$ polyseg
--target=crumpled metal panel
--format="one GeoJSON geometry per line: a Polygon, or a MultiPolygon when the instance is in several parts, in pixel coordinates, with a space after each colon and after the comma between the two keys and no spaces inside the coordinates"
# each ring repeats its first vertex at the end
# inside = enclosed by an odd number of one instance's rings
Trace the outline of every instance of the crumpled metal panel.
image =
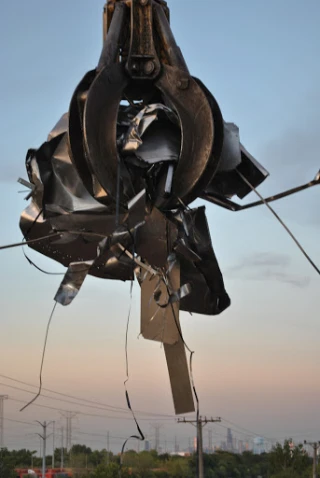
{"type": "Polygon", "coordinates": [[[179,128],[167,121],[159,119],[159,120],[151,125],[145,133],[143,138],[144,140],[142,144],[135,153],[137,159],[151,165],[161,162],[178,162],[181,145],[180,132],[179,128]]]}
{"type": "Polygon", "coordinates": [[[232,123],[228,123],[224,122],[224,135],[223,146],[218,171],[210,183],[205,190],[206,192],[216,194],[222,197],[229,198],[235,195],[242,199],[253,190],[241,179],[238,171],[246,178],[253,187],[257,187],[260,184],[268,177],[269,173],[244,147],[240,141],[239,132],[239,128],[232,123]]]}
{"type": "Polygon", "coordinates": [[[223,146],[219,165],[218,172],[225,171],[229,171],[233,170],[240,165],[241,161],[241,153],[239,132],[239,128],[234,123],[230,123],[224,122],[224,135],[223,146]]]}
{"type": "MultiPolygon", "coordinates": [[[[121,146],[121,152],[125,153],[137,151],[142,146],[145,141],[142,137],[147,130],[154,121],[158,120],[159,114],[160,111],[164,112],[171,123],[178,124],[178,119],[171,109],[159,103],[155,104],[150,104],[139,111],[139,113],[128,121],[129,110],[126,115],[122,116],[122,120],[121,125],[127,126],[127,132],[122,135],[118,140],[118,141],[121,146]]],[[[151,158],[147,158],[148,163],[151,158]]],[[[157,129],[161,131],[161,127],[157,129]]],[[[161,143],[158,144],[161,148],[161,143]]],[[[167,160],[165,158],[161,160],[167,160]]]]}

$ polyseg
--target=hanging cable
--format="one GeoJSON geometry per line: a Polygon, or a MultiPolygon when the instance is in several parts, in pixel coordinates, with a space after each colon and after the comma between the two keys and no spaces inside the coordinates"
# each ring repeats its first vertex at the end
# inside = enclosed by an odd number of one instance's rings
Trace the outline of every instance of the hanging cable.
{"type": "MultiPolygon", "coordinates": [[[[122,446],[120,457],[120,467],[119,474],[121,477],[121,473],[123,464],[123,457],[126,445],[128,441],[132,438],[136,439],[140,441],[144,441],[145,439],[144,435],[140,427],[136,417],[133,408],[132,410],[129,394],[127,388],[127,383],[130,377],[129,374],[128,348],[128,335],[130,320],[132,304],[132,300],[133,280],[131,280],[130,289],[130,301],[128,314],[126,327],[125,342],[125,358],[126,374],[126,378],[124,382],[125,392],[126,399],[128,407],[131,412],[137,428],[139,435],[132,435],[126,439],[122,446]]],[[[132,260],[133,272],[135,265],[135,252],[134,247],[135,241],[135,237],[133,237],[133,247],[132,260]]]]}
{"type": "MultiPolygon", "coordinates": [[[[80,401],[81,401],[86,403],[79,403],[72,401],[62,400],[68,403],[72,403],[74,405],[86,406],[87,403],[95,405],[97,406],[89,408],[93,408],[105,410],[113,412],[125,412],[129,411],[126,408],[114,406],[109,404],[104,404],[104,403],[79,397],[72,395],[70,395],[49,389],[43,387],[42,390],[56,394],[60,396],[69,398],[80,401]]],[[[176,418],[173,415],[156,413],[157,412],[152,412],[136,411],[136,413],[152,417],[160,417],[163,419],[172,419],[176,418]]],[[[38,386],[10,377],[6,375],[0,374],[2,378],[34,388],[38,388],[38,386]]],[[[29,393],[34,393],[20,387],[14,387],[17,389],[29,393]]],[[[56,400],[56,398],[48,395],[43,395],[41,396],[50,399],[56,400]]],[[[11,388],[13,387],[1,382],[0,385],[5,386],[11,388]]]]}
{"type": "Polygon", "coordinates": [[[37,395],[29,402],[23,407],[20,410],[21,413],[24,410],[37,400],[41,393],[42,387],[42,374],[45,355],[48,337],[50,327],[51,323],[57,304],[57,302],[55,302],[51,313],[49,319],[46,330],[44,343],[41,362],[39,377],[39,389],[37,395]]]}
{"type": "Polygon", "coordinates": [[[54,238],[58,236],[61,236],[62,233],[60,232],[55,232],[57,233],[52,233],[48,235],[40,237],[41,238],[33,239],[17,243],[13,243],[8,245],[0,246],[0,250],[3,250],[16,247],[42,242],[48,239],[54,238]]]}
{"type": "Polygon", "coordinates": [[[238,175],[242,178],[242,179],[256,194],[263,202],[270,211],[276,218],[283,227],[287,232],[295,243],[305,257],[318,274],[320,275],[320,270],[310,257],[291,231],[282,220],[279,216],[269,204],[263,197],[249,181],[237,170],[238,175]]]}
{"type": "Polygon", "coordinates": [[[25,252],[24,249],[22,249],[24,256],[29,263],[31,265],[41,272],[47,275],[56,276],[63,276],[66,274],[63,272],[55,272],[47,271],[41,268],[30,259],[25,252]]]}

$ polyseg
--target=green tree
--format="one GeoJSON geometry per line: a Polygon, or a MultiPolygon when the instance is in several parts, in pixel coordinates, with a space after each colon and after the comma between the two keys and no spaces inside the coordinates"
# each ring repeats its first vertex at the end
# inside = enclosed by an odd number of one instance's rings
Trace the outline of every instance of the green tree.
{"type": "Polygon", "coordinates": [[[301,444],[295,446],[291,446],[292,440],[285,440],[284,445],[278,443],[269,454],[269,459],[271,467],[271,478],[304,478],[304,476],[308,477],[310,465],[310,459],[301,444]]]}
{"type": "MultiPolygon", "coordinates": [[[[103,465],[98,465],[98,466],[95,471],[91,473],[90,478],[119,478],[119,473],[120,467],[116,462],[115,464],[114,462],[107,465],[101,464],[103,465]]],[[[124,467],[122,467],[121,472],[121,478],[129,478],[129,474],[128,470],[124,467]]]]}
{"type": "Polygon", "coordinates": [[[189,468],[189,463],[187,458],[177,457],[173,457],[167,462],[166,469],[170,477],[174,477],[178,478],[183,477],[190,477],[192,476],[190,466],[189,468]]]}
{"type": "Polygon", "coordinates": [[[15,478],[14,467],[14,463],[12,462],[10,454],[7,449],[4,449],[0,450],[0,477],[3,478],[15,478]]]}
{"type": "Polygon", "coordinates": [[[152,450],[151,452],[143,451],[138,454],[136,461],[136,471],[139,477],[144,478],[148,478],[154,476],[154,474],[152,470],[156,469],[158,466],[158,455],[156,451],[152,450]]]}

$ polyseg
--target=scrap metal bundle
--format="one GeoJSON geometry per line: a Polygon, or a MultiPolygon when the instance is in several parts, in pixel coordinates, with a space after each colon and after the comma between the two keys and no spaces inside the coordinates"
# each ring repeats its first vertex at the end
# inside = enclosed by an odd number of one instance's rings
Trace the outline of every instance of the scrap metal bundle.
{"type": "Polygon", "coordinates": [[[31,203],[22,214],[20,226],[26,240],[30,240],[53,234],[45,241],[34,242],[29,246],[69,268],[54,299],[61,304],[68,305],[77,294],[87,274],[107,279],[130,281],[136,277],[141,287],[141,332],[144,338],[163,342],[169,372],[176,414],[194,411],[194,406],[184,344],[179,321],[179,310],[210,315],[219,314],[229,306],[230,302],[212,245],[204,207],[192,208],[188,207],[197,197],[224,202],[234,195],[242,198],[252,190],[242,177],[255,187],[269,175],[240,144],[238,127],[224,121],[217,102],[200,80],[191,76],[170,29],[168,8],[163,0],[110,0],[105,8],[104,17],[105,39],[101,56],[96,69],[87,73],[76,88],[68,111],[50,133],[48,139],[38,150],[28,150],[26,164],[31,190],[31,203]]]}

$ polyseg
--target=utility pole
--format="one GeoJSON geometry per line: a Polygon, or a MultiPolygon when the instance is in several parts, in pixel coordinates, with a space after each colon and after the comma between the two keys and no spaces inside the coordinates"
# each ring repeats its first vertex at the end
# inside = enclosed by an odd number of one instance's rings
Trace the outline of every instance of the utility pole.
{"type": "Polygon", "coordinates": [[[0,395],[0,451],[4,446],[4,423],[3,425],[4,417],[4,400],[6,400],[9,398],[8,395],[0,395]]]}
{"type": "Polygon", "coordinates": [[[108,430],[107,435],[107,465],[109,465],[110,459],[110,435],[108,430]]]}
{"type": "Polygon", "coordinates": [[[52,462],[52,469],[54,468],[55,462],[55,455],[54,457],[55,453],[55,421],[53,421],[53,445],[52,462]]]}
{"type": "Polygon", "coordinates": [[[213,449],[213,441],[212,436],[213,434],[211,429],[209,429],[208,432],[208,448],[211,453],[212,453],[213,449]]]}
{"type": "Polygon", "coordinates": [[[203,429],[206,424],[210,423],[221,422],[221,417],[215,418],[209,418],[205,417],[203,418],[200,416],[195,420],[178,419],[178,423],[189,423],[197,428],[197,446],[198,468],[198,478],[204,478],[203,453],[203,429]]]}
{"type": "Polygon", "coordinates": [[[317,478],[317,452],[320,447],[320,441],[316,442],[308,442],[305,440],[304,439],[304,444],[306,444],[312,447],[313,449],[313,478],[317,478]]]}
{"type": "Polygon", "coordinates": [[[64,429],[65,428],[61,427],[61,460],[60,467],[61,471],[63,470],[64,466],[64,429]]]}
{"type": "Polygon", "coordinates": [[[43,429],[43,434],[38,434],[39,436],[42,440],[43,445],[42,450],[43,450],[42,463],[42,478],[45,478],[46,462],[46,442],[50,435],[48,437],[47,434],[47,428],[52,422],[47,423],[45,420],[43,423],[36,421],[43,429]]]}

